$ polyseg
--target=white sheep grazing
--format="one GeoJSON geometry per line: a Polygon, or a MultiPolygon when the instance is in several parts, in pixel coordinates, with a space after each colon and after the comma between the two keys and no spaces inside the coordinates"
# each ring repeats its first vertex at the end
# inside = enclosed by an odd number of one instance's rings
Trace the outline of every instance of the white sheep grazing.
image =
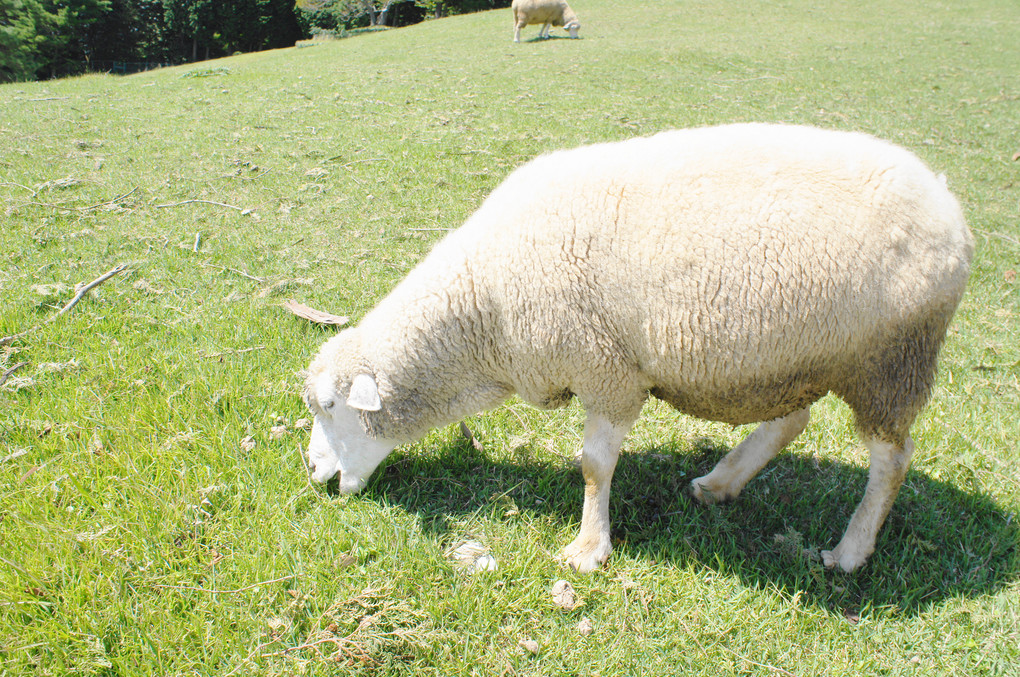
{"type": "Polygon", "coordinates": [[[559,152],[535,159],[509,176],[462,227],[452,233],[357,325],[326,342],[308,370],[305,395],[315,419],[309,447],[314,479],[324,483],[338,473],[341,492],[357,492],[391,450],[437,427],[494,406],[514,393],[540,408],[562,407],[575,395],[587,410],[580,464],[586,485],[580,533],[563,554],[577,571],[595,570],[610,554],[609,492],[620,446],[650,393],[692,416],[735,424],[766,421],[726,455],[710,473],[692,481],[693,495],[703,502],[733,499],[764,464],[805,428],[811,404],[831,390],[850,405],[872,460],[866,492],[837,547],[822,553],[825,564],[851,571],[865,563],[904,477],[914,448],[908,430],[930,394],[939,347],[967,280],[973,242],[955,198],[919,159],[906,150],[864,135],[790,126],[751,124],[679,131],[559,152]]]}
{"type": "Polygon", "coordinates": [[[550,26],[561,26],[569,32],[571,38],[577,38],[580,25],[578,17],[565,0],[513,0],[512,5],[514,20],[514,27],[513,42],[520,43],[520,30],[528,25],[542,24],[538,38],[545,39],[549,37],[550,26]]]}

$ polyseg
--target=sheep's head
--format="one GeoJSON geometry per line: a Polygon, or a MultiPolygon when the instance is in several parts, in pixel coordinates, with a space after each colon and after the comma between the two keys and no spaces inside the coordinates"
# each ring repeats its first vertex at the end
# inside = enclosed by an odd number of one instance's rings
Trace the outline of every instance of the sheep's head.
{"type": "Polygon", "coordinates": [[[308,447],[308,455],[314,481],[324,483],[338,475],[340,493],[354,493],[361,490],[374,470],[398,444],[371,436],[366,431],[364,413],[378,411],[382,408],[377,383],[372,375],[347,366],[351,361],[349,353],[351,336],[344,332],[326,343],[309,368],[305,385],[305,401],[314,417],[314,422],[308,447]]]}
{"type": "Polygon", "coordinates": [[[571,38],[574,39],[578,38],[578,34],[581,26],[580,22],[576,14],[569,7],[565,10],[563,18],[564,20],[563,28],[568,31],[571,38]]]}

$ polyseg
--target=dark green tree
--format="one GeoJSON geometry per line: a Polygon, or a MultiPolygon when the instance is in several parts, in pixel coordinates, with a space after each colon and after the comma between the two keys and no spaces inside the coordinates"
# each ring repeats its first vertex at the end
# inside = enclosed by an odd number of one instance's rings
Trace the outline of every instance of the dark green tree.
{"type": "Polygon", "coordinates": [[[40,78],[58,77],[82,72],[86,67],[92,45],[88,42],[94,25],[110,10],[111,4],[110,0],[41,0],[43,8],[57,19],[44,51],[46,62],[37,72],[40,78]]]}
{"type": "Polygon", "coordinates": [[[213,0],[162,0],[164,11],[163,33],[162,38],[165,50],[179,59],[195,62],[201,58],[209,58],[212,54],[214,36],[216,32],[215,22],[216,4],[213,0]]]}
{"type": "Polygon", "coordinates": [[[38,73],[48,62],[50,55],[60,45],[58,28],[63,16],[48,11],[39,0],[0,0],[0,82],[18,81],[35,79],[38,73]]]}
{"type": "Polygon", "coordinates": [[[219,3],[217,20],[219,40],[219,46],[223,54],[253,51],[291,46],[302,37],[303,33],[298,23],[294,0],[230,0],[219,3]]]}
{"type": "Polygon", "coordinates": [[[377,17],[387,4],[384,0],[297,0],[296,6],[300,13],[306,31],[315,29],[338,30],[357,28],[375,25],[377,17]]]}
{"type": "Polygon", "coordinates": [[[431,15],[437,17],[458,14],[463,14],[499,8],[503,8],[511,6],[511,0],[415,0],[415,4],[423,8],[431,15]]]}
{"type": "Polygon", "coordinates": [[[109,8],[79,34],[80,53],[89,68],[93,68],[111,61],[146,61],[146,47],[152,43],[151,29],[143,19],[142,8],[143,3],[136,0],[109,0],[109,8]]]}
{"type": "Polygon", "coordinates": [[[243,52],[290,46],[301,37],[302,32],[297,20],[295,7],[292,0],[162,0],[164,9],[164,51],[187,61],[194,61],[243,52]]]}

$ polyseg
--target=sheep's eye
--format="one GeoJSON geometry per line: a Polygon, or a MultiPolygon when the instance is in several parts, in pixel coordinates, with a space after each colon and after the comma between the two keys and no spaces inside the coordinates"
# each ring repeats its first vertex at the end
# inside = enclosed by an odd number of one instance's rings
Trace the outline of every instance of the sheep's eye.
{"type": "Polygon", "coordinates": [[[335,401],[331,399],[326,402],[322,405],[324,410],[328,412],[333,410],[335,406],[335,401]]]}

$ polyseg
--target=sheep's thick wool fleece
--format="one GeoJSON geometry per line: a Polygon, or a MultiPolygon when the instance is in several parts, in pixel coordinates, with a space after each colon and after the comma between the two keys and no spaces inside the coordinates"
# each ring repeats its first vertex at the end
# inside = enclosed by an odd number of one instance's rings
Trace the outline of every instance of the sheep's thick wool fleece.
{"type": "Polygon", "coordinates": [[[511,174],[460,229],[453,232],[358,325],[333,339],[319,358],[333,364],[344,383],[362,370],[377,376],[384,410],[363,414],[370,433],[390,439],[412,440],[428,429],[490,407],[514,392],[539,407],[561,406],[576,394],[588,410],[617,423],[632,421],[650,392],[701,418],[737,423],[768,420],[791,413],[833,390],[851,404],[862,427],[874,434],[900,437],[928,396],[939,346],[964,289],[973,245],[958,204],[939,179],[908,151],[865,135],[777,125],[738,125],[681,131],[553,153],[536,159],[511,174]]]}
{"type": "Polygon", "coordinates": [[[565,1],[559,0],[518,0],[512,4],[516,22],[519,22],[522,15],[528,25],[549,23],[554,26],[561,26],[577,21],[577,16],[565,1]]]}

